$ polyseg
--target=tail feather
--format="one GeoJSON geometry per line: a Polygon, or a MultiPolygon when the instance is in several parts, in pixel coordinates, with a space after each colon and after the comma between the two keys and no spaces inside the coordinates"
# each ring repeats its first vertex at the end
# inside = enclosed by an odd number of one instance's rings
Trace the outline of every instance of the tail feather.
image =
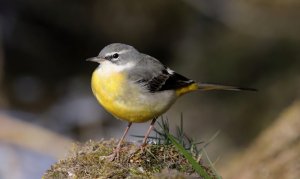
{"type": "Polygon", "coordinates": [[[224,85],[212,84],[202,83],[198,83],[198,89],[203,91],[216,90],[221,90],[238,91],[257,91],[256,89],[250,88],[239,87],[231,86],[224,85]]]}

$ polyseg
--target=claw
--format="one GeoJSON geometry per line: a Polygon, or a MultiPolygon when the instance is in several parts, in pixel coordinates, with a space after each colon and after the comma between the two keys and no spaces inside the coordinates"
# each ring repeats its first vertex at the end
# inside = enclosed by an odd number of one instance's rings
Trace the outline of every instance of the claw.
{"type": "Polygon", "coordinates": [[[130,153],[130,156],[132,156],[140,152],[143,153],[144,152],[146,147],[147,147],[147,144],[143,144],[141,145],[130,153]]]}
{"type": "Polygon", "coordinates": [[[101,156],[101,158],[99,159],[103,160],[103,159],[108,161],[111,162],[119,159],[120,155],[120,148],[115,148],[117,149],[114,149],[113,153],[107,156],[101,156]]]}
{"type": "Polygon", "coordinates": [[[118,160],[120,155],[119,155],[121,147],[122,141],[123,141],[125,137],[128,132],[128,131],[132,124],[132,122],[129,122],[128,125],[125,130],[123,135],[119,141],[116,148],[114,150],[112,154],[107,156],[102,156],[101,159],[105,159],[109,161],[111,161],[118,160]]]}
{"type": "Polygon", "coordinates": [[[147,143],[142,143],[144,144],[141,144],[138,150],[139,150],[143,153],[147,145],[147,143]]]}

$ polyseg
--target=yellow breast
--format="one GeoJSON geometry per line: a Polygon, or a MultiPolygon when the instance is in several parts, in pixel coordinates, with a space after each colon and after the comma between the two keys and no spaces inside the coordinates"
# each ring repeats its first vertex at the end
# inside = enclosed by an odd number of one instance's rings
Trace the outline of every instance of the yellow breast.
{"type": "Polygon", "coordinates": [[[138,86],[128,81],[126,74],[119,72],[114,72],[107,74],[102,74],[100,70],[96,70],[92,76],[92,89],[94,94],[101,105],[109,112],[116,117],[120,119],[132,122],[144,122],[152,119],[159,116],[167,110],[175,100],[175,93],[161,94],[158,96],[150,94],[144,94],[138,86]]]}

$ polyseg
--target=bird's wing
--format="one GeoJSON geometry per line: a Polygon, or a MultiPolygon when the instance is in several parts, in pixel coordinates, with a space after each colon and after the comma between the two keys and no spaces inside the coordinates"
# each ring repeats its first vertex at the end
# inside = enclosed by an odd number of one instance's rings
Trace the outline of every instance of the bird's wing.
{"type": "Polygon", "coordinates": [[[176,73],[151,56],[145,55],[143,59],[139,62],[139,64],[135,69],[130,71],[129,78],[132,80],[143,87],[150,92],[155,92],[167,90],[174,90],[185,87],[193,83],[194,83],[194,81],[187,78],[177,73],[176,73]]]}

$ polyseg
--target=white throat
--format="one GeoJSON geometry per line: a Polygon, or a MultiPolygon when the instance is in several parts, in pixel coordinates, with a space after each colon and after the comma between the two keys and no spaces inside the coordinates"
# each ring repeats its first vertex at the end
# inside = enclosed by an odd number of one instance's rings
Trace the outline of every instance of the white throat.
{"type": "Polygon", "coordinates": [[[101,63],[96,70],[100,73],[102,74],[100,75],[108,75],[112,73],[123,72],[121,71],[127,70],[133,68],[136,64],[132,62],[130,62],[128,63],[123,65],[119,65],[112,63],[108,61],[105,61],[101,63]]]}

